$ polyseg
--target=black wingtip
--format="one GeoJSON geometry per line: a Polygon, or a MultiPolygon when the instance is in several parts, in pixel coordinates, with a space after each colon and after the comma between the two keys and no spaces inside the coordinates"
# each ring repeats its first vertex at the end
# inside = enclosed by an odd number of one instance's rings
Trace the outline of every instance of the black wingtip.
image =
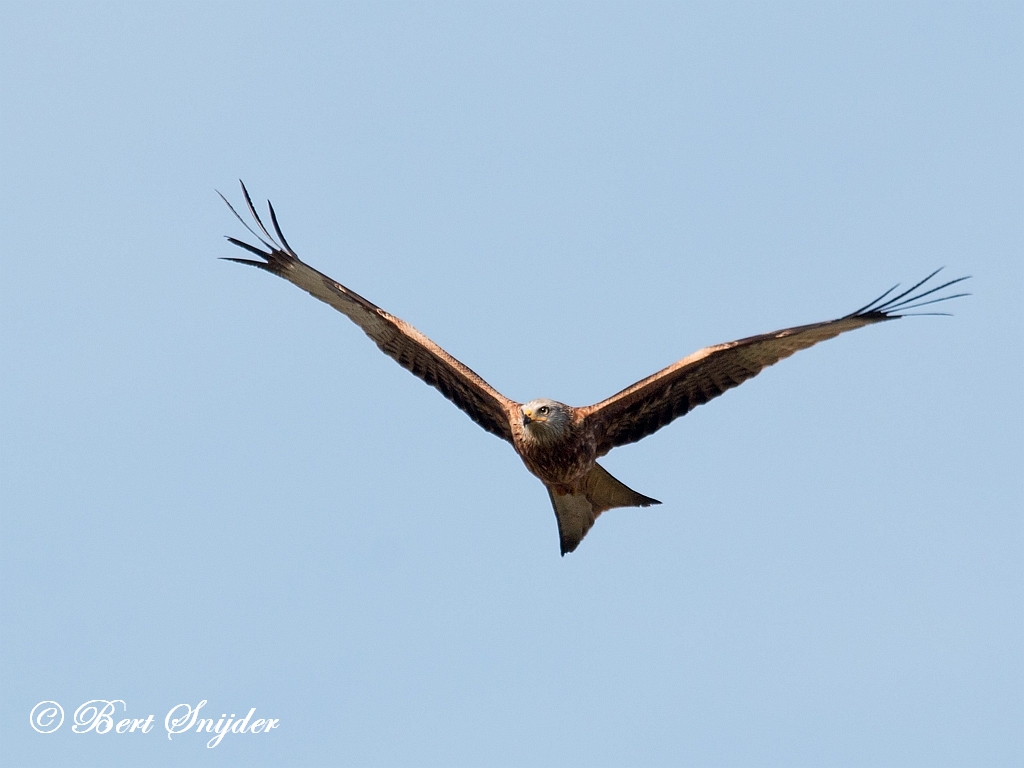
{"type": "MultiPolygon", "coordinates": [[[[899,285],[894,286],[876,299],[846,317],[865,317],[880,320],[896,319],[914,314],[906,311],[971,295],[965,292],[942,296],[923,301],[926,297],[971,278],[970,275],[947,281],[937,286],[918,292],[920,288],[937,275],[944,267],[940,267],[909,288],[891,298],[887,298],[899,285]]],[[[949,314],[947,313],[915,313],[920,315],[929,314],[949,314]]]]}
{"type": "Polygon", "coordinates": [[[247,209],[259,231],[253,228],[238,212],[226,197],[217,190],[215,190],[232,213],[266,250],[230,236],[226,238],[230,243],[264,259],[267,263],[258,263],[245,259],[225,259],[231,261],[263,267],[274,273],[276,267],[299,259],[284,237],[272,204],[267,203],[276,237],[269,232],[255,208],[250,195],[244,183],[239,179],[240,186],[247,209]]]}
{"type": "Polygon", "coordinates": [[[275,231],[283,247],[284,251],[294,256],[294,254],[281,229],[276,214],[276,212],[270,200],[267,200],[267,204],[275,231]]]}
{"type": "Polygon", "coordinates": [[[219,259],[240,264],[256,267],[266,271],[272,271],[268,263],[247,259],[228,257],[219,257],[219,259]]]}
{"type": "Polygon", "coordinates": [[[230,236],[226,236],[227,241],[234,245],[244,249],[265,259],[269,259],[269,254],[254,246],[230,236]]]}

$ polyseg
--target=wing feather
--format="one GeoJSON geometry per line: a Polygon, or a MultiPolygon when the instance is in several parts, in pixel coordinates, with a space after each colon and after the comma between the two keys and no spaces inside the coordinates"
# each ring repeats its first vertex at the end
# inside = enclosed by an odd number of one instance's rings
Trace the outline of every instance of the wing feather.
{"type": "Polygon", "coordinates": [[[276,238],[268,232],[256,211],[243,183],[242,190],[249,210],[262,236],[254,231],[225,199],[232,211],[267,250],[228,236],[228,241],[258,256],[260,260],[231,258],[225,260],[257,267],[285,279],[346,315],[370,337],[382,351],[415,375],[438,390],[484,429],[510,442],[513,438],[508,418],[519,404],[501,395],[477,374],[413,327],[301,261],[285,240],[272,207],[270,211],[276,238]]]}
{"type": "Polygon", "coordinates": [[[963,292],[922,302],[923,298],[968,278],[962,277],[919,293],[913,293],[937,274],[938,270],[900,294],[885,300],[897,287],[891,289],[874,301],[851,314],[835,320],[795,327],[704,348],[597,404],[580,409],[587,425],[597,439],[597,456],[603,455],[615,447],[638,441],[702,404],[751,378],[767,367],[799,351],[849,331],[873,324],[900,318],[905,310],[965,296],[963,292]]]}

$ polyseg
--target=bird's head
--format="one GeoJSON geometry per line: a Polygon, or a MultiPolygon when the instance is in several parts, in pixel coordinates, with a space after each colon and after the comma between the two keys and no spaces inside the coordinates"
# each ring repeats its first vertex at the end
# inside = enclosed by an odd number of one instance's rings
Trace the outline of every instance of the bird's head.
{"type": "Polygon", "coordinates": [[[546,441],[559,438],[566,434],[571,423],[572,419],[568,406],[553,400],[545,399],[535,399],[521,406],[522,422],[527,433],[536,439],[546,441]]]}

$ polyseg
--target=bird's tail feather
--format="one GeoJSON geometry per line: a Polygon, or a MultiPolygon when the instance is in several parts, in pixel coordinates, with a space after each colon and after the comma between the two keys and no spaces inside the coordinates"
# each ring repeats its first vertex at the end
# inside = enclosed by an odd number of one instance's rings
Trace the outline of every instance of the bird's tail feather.
{"type": "Polygon", "coordinates": [[[586,475],[584,482],[584,491],[587,498],[594,507],[595,515],[612,508],[637,506],[644,507],[662,503],[652,498],[647,497],[629,488],[611,475],[599,465],[595,464],[594,468],[586,475]]]}
{"type": "Polygon", "coordinates": [[[634,491],[616,479],[596,463],[594,467],[580,482],[577,487],[570,491],[549,488],[549,493],[559,527],[561,555],[574,551],[602,512],[612,508],[637,506],[644,507],[662,503],[634,491]]]}

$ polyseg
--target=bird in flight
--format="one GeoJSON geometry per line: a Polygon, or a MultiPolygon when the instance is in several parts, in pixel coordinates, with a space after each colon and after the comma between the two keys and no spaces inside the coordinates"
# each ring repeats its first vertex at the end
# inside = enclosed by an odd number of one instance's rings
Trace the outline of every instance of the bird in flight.
{"type": "Polygon", "coordinates": [[[256,267],[283,278],[349,317],[389,356],[445,396],[484,429],[510,443],[528,468],[546,486],[557,518],[561,555],[574,551],[602,512],[617,507],[644,507],[662,503],[628,488],[596,462],[615,447],[636,442],[790,355],[848,331],[906,316],[907,311],[969,294],[934,295],[968,278],[964,276],[933,287],[925,287],[939,270],[894,296],[897,285],[856,311],[837,319],[794,327],[706,347],[594,405],[576,407],[545,398],[519,403],[506,397],[416,329],[300,260],[283,235],[272,205],[267,206],[275,235],[267,230],[242,183],[244,200],[259,232],[253,229],[221,194],[222,199],[263,248],[228,236],[229,242],[257,256],[260,260],[233,258],[227,260],[256,267]]]}

